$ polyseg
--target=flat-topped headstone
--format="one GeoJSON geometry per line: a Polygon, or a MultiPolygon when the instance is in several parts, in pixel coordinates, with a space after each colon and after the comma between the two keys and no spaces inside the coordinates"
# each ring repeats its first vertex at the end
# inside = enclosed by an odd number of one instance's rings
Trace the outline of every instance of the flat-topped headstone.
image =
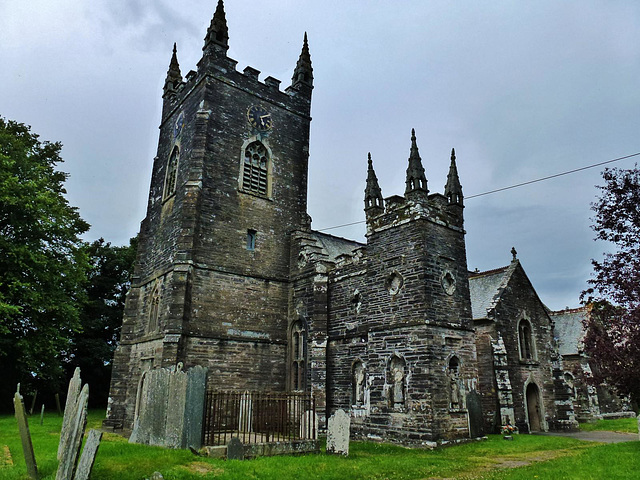
{"type": "Polygon", "coordinates": [[[208,368],[200,366],[195,366],[187,371],[188,377],[184,414],[184,429],[182,437],[182,447],[192,447],[198,450],[202,445],[202,428],[205,399],[205,394],[208,368]]]}
{"type": "Polygon", "coordinates": [[[244,460],[244,446],[238,437],[234,437],[227,443],[227,460],[244,460]]]}
{"type": "Polygon", "coordinates": [[[350,417],[343,409],[339,409],[328,419],[327,432],[327,440],[326,449],[327,453],[341,454],[347,456],[349,451],[350,423],[350,417]]]}
{"type": "Polygon", "coordinates": [[[301,416],[299,437],[302,439],[317,439],[318,435],[318,431],[319,423],[318,415],[312,410],[305,410],[301,416]]]}
{"type": "Polygon", "coordinates": [[[202,441],[202,426],[205,396],[207,369],[199,366],[193,367],[187,372],[182,371],[181,365],[173,369],[158,369],[146,371],[141,380],[132,433],[128,442],[176,448],[200,448],[202,441]]]}

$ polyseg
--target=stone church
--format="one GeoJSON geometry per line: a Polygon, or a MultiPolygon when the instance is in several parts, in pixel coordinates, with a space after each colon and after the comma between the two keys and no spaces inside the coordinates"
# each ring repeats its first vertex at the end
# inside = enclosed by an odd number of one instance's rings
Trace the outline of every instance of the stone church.
{"type": "Polygon", "coordinates": [[[313,71],[306,34],[290,85],[282,90],[273,76],[259,80],[260,71],[248,66],[240,73],[227,53],[229,37],[223,4],[220,0],[207,32],[197,70],[181,76],[175,45],[165,83],[158,149],[153,166],[146,218],[141,225],[137,263],[125,309],[120,342],[115,354],[107,422],[131,427],[143,371],[179,364],[208,366],[210,390],[302,391],[314,394],[321,423],[339,407],[351,413],[353,436],[411,444],[468,437],[494,431],[503,423],[517,424],[522,431],[575,427],[574,413],[553,339],[553,323],[515,256],[511,265],[491,272],[468,272],[463,219],[464,199],[453,150],[443,194],[429,190],[415,132],[411,132],[404,194],[383,196],[369,155],[364,202],[367,231],[365,244],[314,231],[307,210],[309,140],[313,71]]]}

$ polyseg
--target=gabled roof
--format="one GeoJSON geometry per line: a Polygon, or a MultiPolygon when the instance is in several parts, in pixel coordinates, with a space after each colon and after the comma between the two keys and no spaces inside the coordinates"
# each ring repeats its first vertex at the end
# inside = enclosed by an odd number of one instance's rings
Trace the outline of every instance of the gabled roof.
{"type": "Polygon", "coordinates": [[[554,329],[554,337],[557,339],[559,352],[562,355],[578,355],[582,349],[581,345],[584,333],[582,321],[588,314],[587,306],[582,308],[568,309],[549,313],[555,324],[554,329]]]}
{"type": "Polygon", "coordinates": [[[341,255],[351,255],[358,248],[365,246],[365,245],[359,242],[315,231],[311,231],[311,234],[322,249],[322,253],[326,255],[326,259],[333,262],[341,255]]]}
{"type": "Polygon", "coordinates": [[[480,319],[489,318],[489,313],[494,309],[498,302],[502,293],[506,287],[516,266],[519,262],[516,260],[508,266],[482,272],[469,272],[469,284],[473,319],[480,319]]]}

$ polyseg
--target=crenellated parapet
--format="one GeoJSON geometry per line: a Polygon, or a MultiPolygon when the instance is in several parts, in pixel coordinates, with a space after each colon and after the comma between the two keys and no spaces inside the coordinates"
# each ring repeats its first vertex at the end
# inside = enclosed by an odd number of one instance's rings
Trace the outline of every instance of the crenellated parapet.
{"type": "Polygon", "coordinates": [[[259,80],[260,71],[251,66],[246,66],[242,72],[236,70],[238,62],[227,56],[229,38],[222,0],[218,4],[204,41],[203,54],[197,65],[197,71],[190,71],[183,80],[178,64],[176,44],[174,47],[164,87],[163,123],[170,118],[180,105],[204,84],[208,84],[215,79],[244,92],[256,96],[267,103],[291,109],[296,113],[309,117],[310,105],[313,86],[313,71],[306,31],[304,35],[302,50],[294,70],[291,84],[284,91],[280,90],[281,81],[269,75],[263,81],[259,80]]]}

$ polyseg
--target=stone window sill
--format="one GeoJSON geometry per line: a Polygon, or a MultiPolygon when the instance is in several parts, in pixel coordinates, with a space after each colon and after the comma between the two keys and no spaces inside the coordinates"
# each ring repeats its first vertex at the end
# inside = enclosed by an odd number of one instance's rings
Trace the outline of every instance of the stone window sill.
{"type": "Polygon", "coordinates": [[[537,366],[539,365],[539,361],[538,360],[530,359],[520,359],[520,364],[525,365],[537,366]]]}

